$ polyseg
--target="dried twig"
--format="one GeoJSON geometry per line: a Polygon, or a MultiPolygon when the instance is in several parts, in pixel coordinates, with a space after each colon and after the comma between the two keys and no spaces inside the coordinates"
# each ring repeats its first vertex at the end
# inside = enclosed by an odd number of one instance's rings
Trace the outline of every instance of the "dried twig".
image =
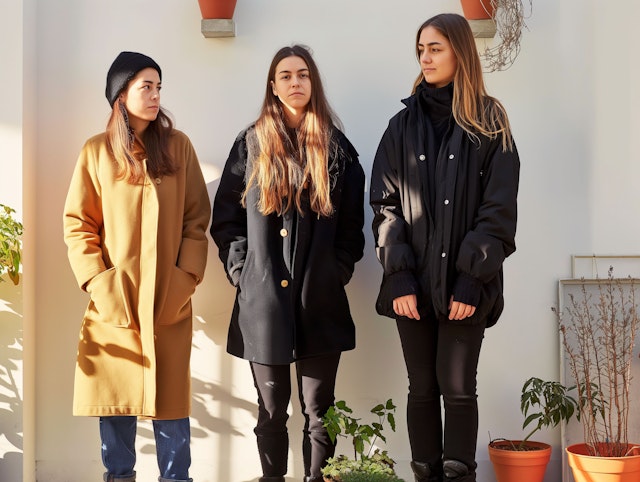
{"type": "Polygon", "coordinates": [[[609,268],[607,280],[599,280],[596,297],[587,291],[586,283],[582,284],[579,297],[569,295],[570,302],[564,313],[558,313],[563,344],[566,351],[570,369],[578,390],[578,399],[585,440],[592,455],[605,456],[624,456],[628,448],[628,431],[630,399],[631,366],[639,320],[634,280],[630,279],[625,282],[613,277],[613,268],[609,268]]]}
{"type": "Polygon", "coordinates": [[[495,9],[493,18],[496,23],[496,34],[499,38],[498,44],[487,48],[481,53],[481,57],[485,66],[487,72],[491,72],[505,70],[511,67],[520,51],[520,43],[522,32],[526,27],[525,20],[531,15],[532,9],[532,0],[491,0],[491,2],[495,9]],[[524,2],[528,1],[529,7],[528,15],[525,11],[524,2]]]}

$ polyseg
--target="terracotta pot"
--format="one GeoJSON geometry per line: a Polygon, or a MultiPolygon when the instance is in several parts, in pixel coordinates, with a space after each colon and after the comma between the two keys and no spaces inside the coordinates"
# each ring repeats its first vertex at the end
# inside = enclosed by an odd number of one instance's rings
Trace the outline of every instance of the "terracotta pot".
{"type": "Polygon", "coordinates": [[[545,443],[539,442],[531,442],[527,441],[526,445],[536,449],[523,451],[509,450],[512,445],[519,445],[522,441],[506,441],[501,440],[490,443],[488,447],[489,455],[493,465],[497,482],[542,482],[544,478],[546,470],[551,454],[551,446],[545,443]]]}
{"type": "Polygon", "coordinates": [[[236,6],[237,0],[198,0],[201,13],[203,19],[232,19],[236,6]]]}
{"type": "Polygon", "coordinates": [[[489,19],[493,17],[495,8],[492,4],[491,0],[461,0],[461,3],[464,15],[466,19],[472,20],[489,19]]]}
{"type": "Polygon", "coordinates": [[[623,457],[609,457],[591,456],[586,444],[582,443],[568,446],[566,450],[568,458],[568,463],[571,468],[575,482],[638,482],[640,479],[640,446],[632,449],[634,445],[630,443],[631,455],[623,457]]]}

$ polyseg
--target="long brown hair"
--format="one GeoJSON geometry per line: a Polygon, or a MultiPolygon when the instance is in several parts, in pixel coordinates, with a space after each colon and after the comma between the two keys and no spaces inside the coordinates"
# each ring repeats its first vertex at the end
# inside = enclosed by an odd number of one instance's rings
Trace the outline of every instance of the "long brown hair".
{"type": "MultiPolygon", "coordinates": [[[[513,149],[510,123],[503,105],[495,98],[488,95],[485,87],[480,59],[471,29],[466,19],[460,15],[447,13],[434,16],[423,23],[418,30],[416,37],[416,55],[420,63],[420,53],[418,47],[420,36],[423,29],[430,26],[438,30],[450,43],[458,62],[458,67],[455,74],[453,84],[453,99],[452,106],[454,119],[473,139],[478,140],[478,133],[493,139],[501,136],[504,151],[513,149]]],[[[421,72],[414,83],[412,94],[424,78],[421,72]]]]}
{"type": "Polygon", "coordinates": [[[242,199],[245,206],[247,193],[255,183],[259,191],[258,209],[264,216],[273,213],[282,214],[293,207],[302,213],[302,194],[308,186],[311,211],[323,216],[331,216],[333,209],[330,194],[330,185],[328,163],[332,128],[340,123],[327,101],[318,69],[307,46],[293,45],[279,50],[273,58],[268,72],[265,95],[260,114],[255,124],[255,130],[259,144],[260,152],[253,164],[242,199]],[[296,132],[296,139],[291,139],[285,123],[285,116],[281,102],[274,94],[271,83],[275,81],[276,68],[280,61],[291,56],[300,57],[308,67],[311,86],[311,97],[303,118],[296,132]]]}
{"type": "Polygon", "coordinates": [[[107,148],[119,165],[118,179],[125,179],[132,184],[141,183],[145,176],[142,159],[146,158],[147,170],[150,176],[155,178],[163,176],[169,176],[174,174],[179,170],[168,152],[169,137],[173,131],[173,122],[167,112],[161,107],[155,120],[151,121],[143,133],[139,142],[143,143],[142,150],[135,141],[134,135],[129,125],[127,112],[123,102],[118,98],[114,103],[106,130],[106,136],[107,148]]]}

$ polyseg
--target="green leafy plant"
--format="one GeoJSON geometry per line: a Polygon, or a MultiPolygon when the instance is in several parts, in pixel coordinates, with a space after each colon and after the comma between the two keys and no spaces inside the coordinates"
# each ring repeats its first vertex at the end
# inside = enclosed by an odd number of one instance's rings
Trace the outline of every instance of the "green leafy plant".
{"type": "MultiPolygon", "coordinates": [[[[525,419],[521,428],[525,429],[535,422],[535,426],[521,442],[517,444],[512,442],[508,445],[502,444],[493,447],[511,450],[523,451],[532,450],[526,443],[534,434],[543,428],[555,427],[562,421],[569,421],[575,413],[579,421],[580,415],[578,408],[578,404],[574,398],[567,393],[576,387],[567,388],[559,382],[553,381],[545,381],[536,377],[531,377],[524,384],[522,388],[520,409],[525,419]],[[538,408],[535,412],[528,413],[532,410],[538,408]]],[[[491,443],[498,440],[507,440],[505,439],[494,439],[491,443]]]]}
{"type": "Polygon", "coordinates": [[[380,473],[349,472],[344,474],[342,478],[342,482],[404,482],[403,479],[398,478],[396,475],[380,473]]]}
{"type": "Polygon", "coordinates": [[[5,205],[0,204],[0,276],[6,272],[13,283],[17,285],[19,282],[19,274],[21,263],[21,237],[23,233],[23,225],[14,218],[15,210],[5,205]]]}
{"type": "Polygon", "coordinates": [[[378,481],[399,481],[394,470],[395,462],[388,455],[386,451],[381,451],[374,447],[378,438],[386,443],[386,438],[383,433],[385,421],[394,432],[396,427],[394,414],[396,407],[390,398],[386,403],[374,406],[369,412],[378,417],[377,421],[370,423],[362,423],[360,418],[356,418],[353,414],[353,410],[342,400],[335,403],[323,417],[323,423],[333,443],[337,442],[337,437],[351,438],[354,452],[353,459],[343,455],[330,458],[322,471],[323,476],[328,480],[344,482],[365,480],[378,481]],[[367,476],[371,478],[362,478],[367,476]]]}

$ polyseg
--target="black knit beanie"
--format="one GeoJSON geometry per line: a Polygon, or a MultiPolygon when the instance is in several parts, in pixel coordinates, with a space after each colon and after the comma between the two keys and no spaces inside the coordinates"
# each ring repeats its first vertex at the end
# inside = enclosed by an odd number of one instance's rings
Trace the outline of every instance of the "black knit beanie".
{"type": "Polygon", "coordinates": [[[126,88],[127,84],[135,77],[137,73],[146,68],[154,68],[162,79],[162,73],[158,64],[152,58],[140,53],[134,52],[122,51],[117,57],[112,64],[108,72],[107,77],[105,94],[107,99],[112,107],[122,90],[126,88]]]}

